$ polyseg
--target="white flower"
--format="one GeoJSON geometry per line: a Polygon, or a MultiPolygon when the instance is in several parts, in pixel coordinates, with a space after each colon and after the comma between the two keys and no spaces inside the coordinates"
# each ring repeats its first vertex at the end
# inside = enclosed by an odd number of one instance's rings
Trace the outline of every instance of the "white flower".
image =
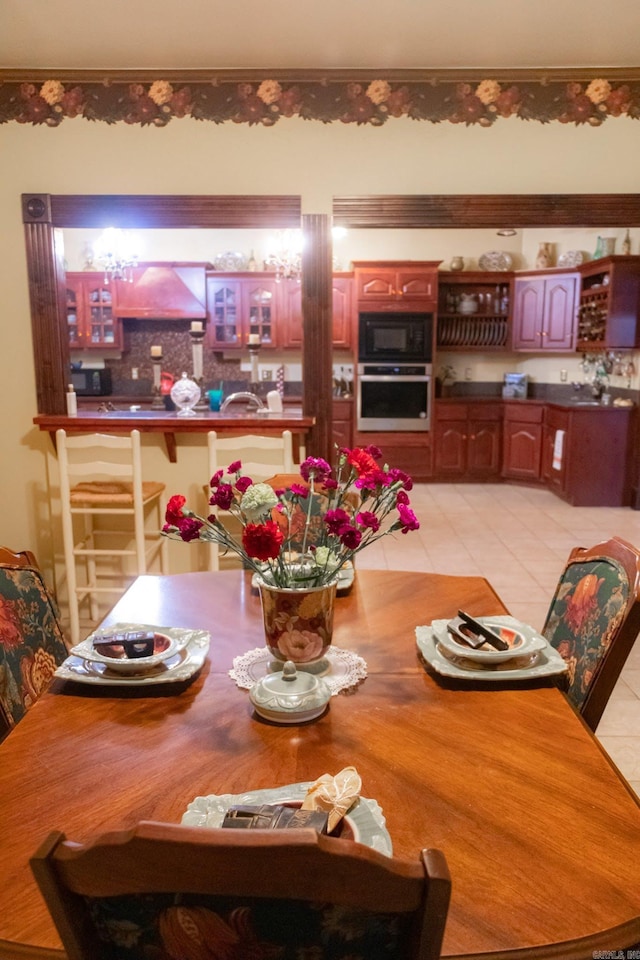
{"type": "Polygon", "coordinates": [[[501,90],[500,84],[496,80],[485,79],[477,86],[475,93],[476,96],[483,104],[488,105],[496,101],[500,94],[501,90]]]}
{"type": "Polygon", "coordinates": [[[369,85],[366,91],[366,95],[374,104],[379,105],[387,100],[391,93],[391,86],[386,80],[374,80],[369,85]]]}
{"type": "Polygon", "coordinates": [[[158,80],[153,82],[149,90],[149,97],[156,105],[160,106],[169,102],[173,94],[173,87],[168,81],[158,80]]]}
{"type": "Polygon", "coordinates": [[[339,561],[335,554],[329,547],[324,546],[320,546],[316,548],[314,555],[317,566],[326,567],[329,569],[336,567],[339,561]]]}
{"type": "Polygon", "coordinates": [[[587,97],[595,104],[598,104],[606,101],[611,93],[611,85],[607,79],[593,79],[585,91],[587,97]]]}
{"type": "Polygon", "coordinates": [[[258,483],[250,485],[244,494],[240,503],[240,510],[250,523],[270,513],[274,506],[278,503],[278,499],[272,487],[264,483],[258,483]]]}
{"type": "Polygon", "coordinates": [[[257,97],[262,100],[265,104],[273,104],[281,97],[282,91],[280,83],[275,80],[263,80],[257,91],[257,97]]]}
{"type": "Polygon", "coordinates": [[[61,101],[64,94],[64,86],[60,81],[54,80],[46,80],[43,84],[40,91],[40,96],[51,106],[61,101]]]}

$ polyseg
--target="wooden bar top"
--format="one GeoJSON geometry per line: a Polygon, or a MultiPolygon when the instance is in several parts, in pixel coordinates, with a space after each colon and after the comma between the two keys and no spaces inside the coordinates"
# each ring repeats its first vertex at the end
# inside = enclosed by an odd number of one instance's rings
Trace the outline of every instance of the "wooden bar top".
{"type": "Polygon", "coordinates": [[[218,412],[205,410],[197,411],[195,416],[181,417],[177,413],[151,409],[107,411],[101,414],[95,410],[81,409],[76,416],[48,414],[38,414],[32,421],[42,430],[49,432],[55,442],[55,433],[59,428],[69,432],[127,433],[134,429],[149,433],[162,433],[164,437],[170,461],[176,463],[177,457],[176,434],[203,433],[213,430],[222,433],[233,433],[267,435],[280,434],[284,429],[303,436],[315,425],[315,417],[304,415],[300,409],[285,407],[282,413],[256,414],[245,410],[218,412]]]}

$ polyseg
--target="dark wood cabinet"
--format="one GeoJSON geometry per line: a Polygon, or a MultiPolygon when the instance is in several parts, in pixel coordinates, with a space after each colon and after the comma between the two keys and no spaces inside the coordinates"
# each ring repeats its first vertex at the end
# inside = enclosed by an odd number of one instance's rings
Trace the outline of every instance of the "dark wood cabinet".
{"type": "Polygon", "coordinates": [[[278,284],[273,274],[243,273],[226,274],[208,273],[206,279],[207,325],[206,342],[210,348],[220,350],[247,349],[250,335],[258,338],[257,342],[262,347],[271,348],[277,346],[277,323],[278,284]]]}
{"type": "Polygon", "coordinates": [[[417,482],[425,482],[433,479],[432,448],[432,434],[428,431],[359,431],[354,426],[353,439],[353,446],[364,447],[371,444],[379,447],[383,455],[383,461],[394,467],[405,471],[417,482]]]}
{"type": "MultiPolygon", "coordinates": [[[[353,331],[355,323],[353,289],[353,273],[335,273],[332,279],[332,341],[334,348],[350,349],[354,341],[353,331]]],[[[280,284],[279,297],[277,304],[277,321],[280,345],[285,348],[301,349],[303,339],[301,293],[300,285],[292,282],[284,282],[280,284]]]]}
{"type": "Polygon", "coordinates": [[[458,273],[442,271],[439,276],[437,335],[437,347],[452,351],[481,352],[504,351],[510,342],[510,318],[512,298],[512,274],[469,271],[458,273]]]}
{"type": "Polygon", "coordinates": [[[514,287],[513,330],[513,349],[517,351],[544,351],[567,352],[575,350],[579,285],[579,277],[577,273],[555,273],[516,277],[514,287]]]}
{"type": "Polygon", "coordinates": [[[356,297],[359,309],[364,310],[400,310],[433,309],[437,300],[438,268],[441,261],[357,261],[353,263],[355,275],[356,297]]]}
{"type": "Polygon", "coordinates": [[[434,467],[436,478],[476,479],[496,479],[500,475],[502,432],[502,402],[480,401],[466,403],[437,401],[435,405],[434,428],[434,467]]]}
{"type": "Polygon", "coordinates": [[[126,278],[116,280],[117,298],[116,314],[120,317],[159,319],[204,319],[206,315],[206,263],[148,262],[129,269],[126,278]]]}
{"type": "Polygon", "coordinates": [[[563,407],[550,404],[545,410],[542,476],[551,490],[574,506],[628,506],[631,501],[631,485],[630,481],[633,437],[636,413],[635,408],[596,408],[587,406],[563,407]]]}
{"type": "Polygon", "coordinates": [[[577,349],[582,351],[612,349],[628,349],[640,346],[640,329],[638,321],[640,310],[640,256],[612,256],[587,263],[580,268],[581,286],[577,340],[577,349]]]}
{"type": "Polygon", "coordinates": [[[78,272],[68,272],[66,276],[66,309],[70,350],[115,348],[122,348],[122,325],[115,315],[117,296],[116,288],[113,281],[108,281],[104,273],[78,272]]]}
{"type": "Polygon", "coordinates": [[[513,401],[504,403],[504,432],[502,476],[507,479],[534,481],[540,481],[543,431],[544,405],[513,401]]]}
{"type": "Polygon", "coordinates": [[[353,445],[353,415],[354,403],[353,399],[334,398],[332,406],[333,419],[332,428],[333,443],[339,447],[344,447],[351,448],[353,445]]]}

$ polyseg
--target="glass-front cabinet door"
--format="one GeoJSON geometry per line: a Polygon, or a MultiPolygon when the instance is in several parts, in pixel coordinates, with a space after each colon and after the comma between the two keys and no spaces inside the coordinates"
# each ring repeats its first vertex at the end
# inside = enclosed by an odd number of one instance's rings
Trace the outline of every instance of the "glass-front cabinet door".
{"type": "Polygon", "coordinates": [[[207,277],[207,309],[208,313],[207,338],[209,346],[214,349],[227,349],[240,348],[242,344],[242,319],[241,298],[242,288],[239,281],[226,278],[207,277]]]}
{"type": "Polygon", "coordinates": [[[105,282],[104,274],[68,273],[66,277],[66,297],[69,343],[70,349],[122,348],[122,330],[120,321],[115,316],[115,284],[105,282]]]}

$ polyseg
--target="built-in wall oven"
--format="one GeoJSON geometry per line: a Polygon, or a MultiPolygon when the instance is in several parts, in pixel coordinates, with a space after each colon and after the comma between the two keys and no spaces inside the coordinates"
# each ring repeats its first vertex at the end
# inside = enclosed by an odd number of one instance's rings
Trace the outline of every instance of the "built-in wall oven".
{"type": "Polygon", "coordinates": [[[357,431],[426,431],[430,429],[432,364],[391,364],[359,363],[358,367],[357,386],[357,431]]]}

